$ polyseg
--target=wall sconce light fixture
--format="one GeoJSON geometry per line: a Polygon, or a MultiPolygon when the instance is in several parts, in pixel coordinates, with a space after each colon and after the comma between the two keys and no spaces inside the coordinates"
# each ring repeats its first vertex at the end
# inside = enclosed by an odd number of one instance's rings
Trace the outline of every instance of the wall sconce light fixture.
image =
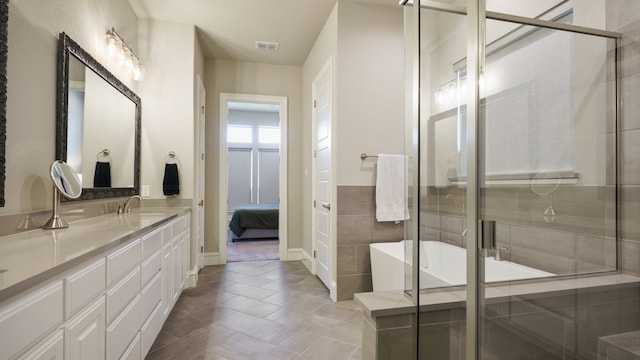
{"type": "Polygon", "coordinates": [[[125,67],[126,72],[131,75],[134,80],[141,81],[144,77],[145,69],[139,59],[116,31],[113,28],[106,33],[108,54],[117,58],[121,65],[125,67]]]}

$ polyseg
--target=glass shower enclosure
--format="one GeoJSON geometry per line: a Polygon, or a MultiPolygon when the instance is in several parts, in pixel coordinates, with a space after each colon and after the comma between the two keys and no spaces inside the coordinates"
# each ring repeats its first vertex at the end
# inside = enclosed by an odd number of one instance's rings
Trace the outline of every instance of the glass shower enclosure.
{"type": "Polygon", "coordinates": [[[618,168],[619,136],[618,33],[581,25],[593,18],[593,1],[486,1],[437,1],[405,1],[406,101],[406,152],[410,159],[408,194],[411,218],[405,225],[406,245],[405,293],[416,304],[416,354],[419,359],[612,359],[621,339],[640,330],[638,275],[625,270],[620,261],[618,168]]]}

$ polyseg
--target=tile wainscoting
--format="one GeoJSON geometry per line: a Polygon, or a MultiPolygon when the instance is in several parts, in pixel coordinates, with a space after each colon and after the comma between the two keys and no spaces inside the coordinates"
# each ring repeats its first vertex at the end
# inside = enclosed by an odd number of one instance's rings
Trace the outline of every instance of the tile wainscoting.
{"type": "Polygon", "coordinates": [[[391,222],[377,222],[375,218],[375,186],[338,186],[337,191],[337,301],[352,300],[355,293],[372,291],[371,267],[369,253],[369,243],[401,241],[404,237],[404,224],[391,222]]]}

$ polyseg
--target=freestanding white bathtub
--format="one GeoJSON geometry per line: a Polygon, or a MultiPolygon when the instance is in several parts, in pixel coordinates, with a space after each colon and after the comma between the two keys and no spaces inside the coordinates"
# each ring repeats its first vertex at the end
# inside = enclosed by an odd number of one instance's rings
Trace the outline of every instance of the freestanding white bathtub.
{"type": "MultiPolygon", "coordinates": [[[[466,284],[466,249],[438,241],[421,241],[420,262],[420,289],[459,285],[466,284]]],[[[370,244],[370,256],[372,269],[373,291],[401,290],[405,288],[405,271],[410,271],[410,268],[406,266],[404,257],[405,245],[410,252],[412,243],[405,240],[396,242],[370,244]]],[[[487,282],[492,282],[553,276],[554,274],[525,266],[505,260],[497,261],[492,257],[486,257],[485,262],[485,278],[487,282]]]]}

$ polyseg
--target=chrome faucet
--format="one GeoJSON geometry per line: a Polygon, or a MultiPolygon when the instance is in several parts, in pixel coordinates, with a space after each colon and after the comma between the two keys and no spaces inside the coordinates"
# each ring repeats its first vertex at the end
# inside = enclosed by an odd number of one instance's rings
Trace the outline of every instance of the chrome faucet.
{"type": "Polygon", "coordinates": [[[137,199],[141,202],[142,201],[142,197],[138,195],[133,195],[128,199],[127,199],[122,208],[121,213],[128,213],[132,210],[130,208],[131,202],[133,199],[137,199]]]}
{"type": "Polygon", "coordinates": [[[504,251],[505,252],[509,251],[509,248],[505,247],[497,247],[496,250],[495,255],[495,259],[496,261],[500,261],[504,260],[502,252],[504,251]]]}

